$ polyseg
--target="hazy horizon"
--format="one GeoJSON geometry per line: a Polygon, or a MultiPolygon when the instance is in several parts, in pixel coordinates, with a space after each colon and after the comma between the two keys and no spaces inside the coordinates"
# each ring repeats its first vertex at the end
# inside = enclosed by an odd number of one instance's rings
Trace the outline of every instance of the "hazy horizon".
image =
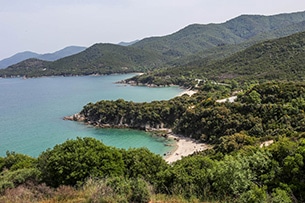
{"type": "Polygon", "coordinates": [[[221,23],[234,18],[243,14],[272,15],[287,13],[299,12],[305,10],[305,4],[304,0],[280,0],[275,3],[270,1],[256,0],[240,1],[242,0],[233,0],[229,2],[224,0],[215,1],[209,0],[191,0],[187,1],[179,0],[158,0],[154,1],[142,0],[116,0],[115,2],[103,0],[90,0],[86,1],[74,0],[61,1],[59,0],[45,1],[31,0],[26,1],[18,0],[14,0],[10,1],[0,0],[1,5],[0,10],[0,21],[1,31],[0,46],[2,47],[0,53],[0,60],[10,57],[18,52],[30,51],[42,54],[55,52],[68,46],[83,46],[88,47],[96,43],[111,43],[128,42],[154,36],[162,36],[171,34],[191,24],[197,23],[201,24],[216,23],[221,23]]]}

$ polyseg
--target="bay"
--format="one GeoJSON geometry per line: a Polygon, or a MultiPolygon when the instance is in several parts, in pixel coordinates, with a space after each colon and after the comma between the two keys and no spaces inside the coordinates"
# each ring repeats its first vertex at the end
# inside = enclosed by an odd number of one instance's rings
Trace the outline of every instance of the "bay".
{"type": "Polygon", "coordinates": [[[122,98],[129,101],[140,102],[148,102],[154,100],[167,100],[174,97],[183,91],[176,87],[153,88],[115,84],[116,82],[133,76],[135,74],[127,74],[125,75],[95,76],[69,77],[49,77],[26,79],[17,78],[7,79],[0,79],[0,156],[4,156],[7,150],[25,154],[36,157],[43,151],[69,139],[74,139],[77,137],[93,137],[100,140],[107,145],[127,149],[133,147],[146,147],[151,151],[161,155],[171,150],[164,139],[159,137],[155,137],[148,133],[141,131],[126,129],[99,129],[75,122],[62,120],[64,116],[75,114],[81,110],[84,105],[90,102],[96,102],[100,100],[114,100],[122,98]]]}

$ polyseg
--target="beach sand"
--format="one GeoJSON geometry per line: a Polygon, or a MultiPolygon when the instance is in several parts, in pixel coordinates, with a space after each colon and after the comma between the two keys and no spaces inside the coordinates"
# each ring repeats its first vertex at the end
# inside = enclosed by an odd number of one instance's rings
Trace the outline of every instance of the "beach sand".
{"type": "Polygon", "coordinates": [[[190,138],[183,137],[172,134],[170,134],[169,136],[168,134],[168,139],[172,139],[176,140],[176,147],[174,150],[164,157],[165,161],[169,162],[167,163],[172,163],[178,160],[183,159],[181,158],[192,154],[195,152],[197,152],[205,150],[209,148],[210,147],[206,144],[202,143],[198,143],[197,141],[190,138]]]}
{"type": "Polygon", "coordinates": [[[177,96],[181,96],[185,94],[186,94],[190,96],[191,96],[196,93],[198,92],[193,90],[188,89],[184,91],[177,96]]]}
{"type": "MultiPolygon", "coordinates": [[[[172,139],[176,141],[174,150],[168,153],[164,158],[168,163],[172,163],[176,161],[181,159],[186,156],[190,155],[196,152],[202,151],[207,149],[210,148],[207,144],[202,143],[198,143],[196,140],[189,138],[181,136],[176,135],[171,133],[171,130],[169,130],[168,139],[172,139]]],[[[190,96],[198,92],[193,90],[188,89],[177,95],[180,96],[186,94],[190,96]]]]}

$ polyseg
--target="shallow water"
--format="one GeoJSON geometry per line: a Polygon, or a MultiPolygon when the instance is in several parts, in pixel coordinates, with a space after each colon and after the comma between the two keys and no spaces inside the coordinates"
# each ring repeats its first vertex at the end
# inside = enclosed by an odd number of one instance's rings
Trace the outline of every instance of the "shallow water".
{"type": "Polygon", "coordinates": [[[107,145],[123,148],[138,147],[146,147],[154,153],[163,154],[171,150],[163,138],[155,137],[146,132],[126,129],[99,129],[81,124],[76,122],[66,121],[62,119],[64,116],[71,115],[80,111],[85,104],[102,100],[115,100],[121,98],[138,102],[157,100],[166,100],[172,98],[183,91],[176,87],[156,88],[140,87],[118,84],[113,83],[132,76],[133,74],[127,75],[95,76],[73,77],[49,77],[29,79],[24,80],[20,78],[6,79],[0,79],[0,156],[4,156],[7,150],[27,154],[33,156],[37,156],[43,151],[67,140],[86,136],[97,138],[107,145]]]}

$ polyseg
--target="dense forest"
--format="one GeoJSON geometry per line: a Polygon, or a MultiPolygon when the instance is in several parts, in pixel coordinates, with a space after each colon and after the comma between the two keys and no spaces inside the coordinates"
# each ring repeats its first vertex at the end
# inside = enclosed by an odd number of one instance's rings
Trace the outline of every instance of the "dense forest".
{"type": "Polygon", "coordinates": [[[305,32],[301,32],[290,36],[278,39],[266,41],[256,44],[242,51],[236,53],[224,59],[218,60],[212,60],[200,59],[194,60],[182,66],[173,67],[157,70],[126,80],[127,83],[148,84],[164,85],[175,84],[185,86],[194,86],[194,79],[203,79],[221,82],[226,82],[230,83],[233,80],[238,81],[240,83],[251,81],[258,81],[262,82],[266,81],[275,80],[301,81],[304,79],[305,45],[305,32]]]}

